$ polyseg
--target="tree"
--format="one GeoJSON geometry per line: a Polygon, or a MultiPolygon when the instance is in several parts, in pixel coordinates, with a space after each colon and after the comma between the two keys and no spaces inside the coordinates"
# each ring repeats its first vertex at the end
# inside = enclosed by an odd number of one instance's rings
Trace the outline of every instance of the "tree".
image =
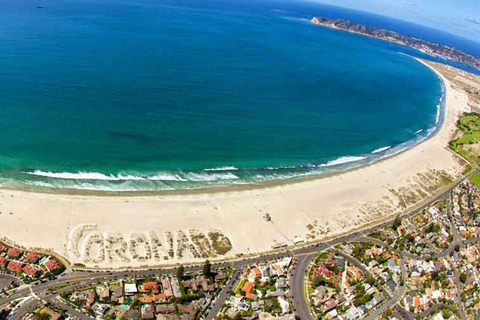
{"type": "Polygon", "coordinates": [[[400,227],[402,221],[400,217],[401,216],[397,216],[394,220],[393,222],[393,226],[392,226],[395,231],[396,229],[397,231],[398,227],[400,227]]]}
{"type": "Polygon", "coordinates": [[[184,267],[185,266],[181,265],[177,268],[176,273],[176,275],[178,280],[182,280],[184,276],[184,267]]]}
{"type": "Polygon", "coordinates": [[[211,272],[211,265],[209,261],[210,260],[206,260],[203,267],[203,273],[205,277],[206,277],[210,276],[211,272]]]}
{"type": "Polygon", "coordinates": [[[366,279],[366,283],[370,284],[368,285],[373,285],[375,283],[375,279],[372,275],[368,275],[366,279]]]}

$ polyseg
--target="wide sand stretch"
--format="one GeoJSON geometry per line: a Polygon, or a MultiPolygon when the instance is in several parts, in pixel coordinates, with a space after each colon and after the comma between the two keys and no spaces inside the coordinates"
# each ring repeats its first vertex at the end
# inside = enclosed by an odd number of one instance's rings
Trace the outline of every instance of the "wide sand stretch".
{"type": "Polygon", "coordinates": [[[463,173],[466,163],[447,148],[448,142],[456,129],[456,121],[461,113],[470,111],[467,95],[451,87],[450,82],[442,76],[446,89],[445,123],[434,137],[402,153],[371,165],[327,177],[280,185],[247,190],[234,190],[177,195],[167,194],[155,196],[119,197],[42,194],[0,189],[0,235],[22,246],[53,249],[74,263],[80,263],[93,267],[121,267],[165,264],[183,262],[202,261],[207,257],[213,259],[269,251],[275,246],[291,245],[296,242],[316,240],[342,233],[386,217],[394,215],[437,192],[463,173]]]}

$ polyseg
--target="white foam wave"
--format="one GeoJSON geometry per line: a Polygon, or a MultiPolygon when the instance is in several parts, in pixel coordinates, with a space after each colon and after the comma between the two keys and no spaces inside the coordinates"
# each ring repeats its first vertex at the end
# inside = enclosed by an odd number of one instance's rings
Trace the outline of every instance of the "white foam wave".
{"type": "Polygon", "coordinates": [[[236,171],[239,169],[233,166],[223,166],[225,167],[220,167],[214,168],[204,169],[204,171],[236,171]]]}
{"type": "MultiPolygon", "coordinates": [[[[43,177],[60,179],[77,180],[97,180],[112,181],[129,180],[126,178],[134,178],[130,176],[122,176],[106,175],[101,173],[91,172],[79,172],[77,173],[59,172],[60,173],[36,170],[32,172],[26,172],[27,174],[35,176],[39,176],[43,177]]],[[[141,179],[135,179],[140,181],[141,179]]]]}
{"type": "Polygon", "coordinates": [[[51,183],[39,181],[26,181],[25,183],[32,186],[36,187],[47,188],[58,188],[67,189],[82,190],[91,191],[114,192],[136,192],[141,191],[164,190],[174,190],[174,188],[169,187],[165,185],[157,186],[153,189],[152,186],[148,186],[144,187],[135,185],[127,185],[123,184],[118,186],[116,185],[107,185],[105,184],[101,185],[97,185],[85,182],[69,184],[61,184],[51,183]]]}
{"type": "Polygon", "coordinates": [[[382,153],[380,152],[386,151],[392,148],[392,146],[387,146],[385,147],[380,148],[373,150],[375,151],[370,152],[373,154],[382,153]]]}
{"type": "Polygon", "coordinates": [[[211,174],[193,173],[194,172],[185,174],[185,177],[190,181],[202,182],[203,181],[209,181],[228,180],[232,180],[239,179],[237,176],[231,173],[215,173],[211,174]]]}
{"type": "Polygon", "coordinates": [[[421,129],[417,131],[416,130],[415,134],[418,134],[424,131],[425,130],[421,129]]]}
{"type": "Polygon", "coordinates": [[[80,172],[76,173],[60,172],[52,172],[37,170],[25,173],[30,175],[56,179],[73,180],[89,180],[112,181],[148,181],[146,180],[155,181],[188,181],[178,175],[167,173],[161,173],[151,176],[144,177],[140,176],[120,174],[116,175],[107,175],[102,173],[90,172],[80,172]]]}
{"type": "Polygon", "coordinates": [[[441,106],[439,103],[437,106],[436,120],[435,124],[438,124],[440,120],[441,112],[441,106]]]}
{"type": "Polygon", "coordinates": [[[321,164],[320,167],[326,167],[335,166],[348,163],[360,161],[365,159],[368,157],[362,156],[343,156],[345,157],[341,157],[335,160],[330,161],[324,164],[321,164]]]}
{"type": "Polygon", "coordinates": [[[176,174],[166,173],[161,173],[159,174],[158,174],[148,177],[148,180],[155,181],[187,181],[186,179],[176,174]]]}

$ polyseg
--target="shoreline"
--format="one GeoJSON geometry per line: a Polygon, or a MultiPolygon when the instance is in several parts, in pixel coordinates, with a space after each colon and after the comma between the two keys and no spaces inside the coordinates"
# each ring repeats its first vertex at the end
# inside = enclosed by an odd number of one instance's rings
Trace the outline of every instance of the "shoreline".
{"type": "MultiPolygon", "coordinates": [[[[237,184],[233,183],[226,185],[204,186],[196,188],[185,188],[169,190],[152,190],[126,191],[94,190],[86,189],[45,187],[45,188],[33,186],[30,189],[28,186],[16,188],[14,187],[0,187],[0,190],[6,190],[14,192],[23,192],[35,194],[42,194],[59,195],[80,197],[84,196],[93,197],[139,197],[177,196],[211,194],[258,190],[279,187],[311,181],[316,181],[343,174],[371,166],[397,156],[427,141],[435,136],[441,129],[445,120],[445,111],[446,93],[445,84],[440,74],[423,59],[401,53],[404,55],[415,60],[428,68],[435,74],[439,81],[442,92],[438,108],[438,121],[431,127],[425,129],[421,129],[422,133],[434,129],[427,136],[421,137],[417,136],[394,146],[385,147],[380,149],[388,148],[379,152],[375,150],[368,154],[355,155],[351,157],[364,157],[364,159],[332,166],[333,170],[324,172],[315,172],[295,175],[287,178],[276,178],[275,179],[252,183],[241,183],[237,184]],[[344,166],[344,168],[334,169],[339,166],[344,166]],[[396,148],[401,150],[395,151],[396,148]]],[[[342,156],[336,159],[344,158],[348,156],[342,156]]]]}
{"type": "Polygon", "coordinates": [[[203,192],[198,194],[142,196],[91,196],[43,194],[18,191],[0,190],[0,235],[25,247],[39,247],[52,250],[63,256],[73,264],[80,263],[89,268],[127,268],[200,262],[206,259],[227,260],[310,243],[337,236],[405,212],[428,199],[462,177],[467,165],[461,158],[448,149],[448,143],[456,128],[456,121],[461,114],[470,110],[467,95],[455,89],[447,79],[441,76],[445,84],[445,97],[444,120],[436,133],[412,148],[372,164],[319,179],[315,178],[297,183],[239,191],[203,192]],[[227,250],[221,253],[218,248],[227,250]]]}

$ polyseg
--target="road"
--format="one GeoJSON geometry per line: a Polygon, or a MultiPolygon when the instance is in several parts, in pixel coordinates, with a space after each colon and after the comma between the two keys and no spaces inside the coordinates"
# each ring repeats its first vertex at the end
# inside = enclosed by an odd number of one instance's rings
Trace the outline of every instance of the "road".
{"type": "Polygon", "coordinates": [[[219,295],[215,301],[211,309],[206,317],[206,320],[213,320],[218,313],[225,304],[227,299],[230,292],[233,288],[235,284],[238,280],[241,274],[242,270],[238,269],[235,269],[232,275],[219,295]]]}
{"type": "Polygon", "coordinates": [[[293,268],[292,273],[289,278],[290,293],[294,305],[295,311],[295,315],[304,320],[313,320],[313,317],[310,311],[305,295],[305,278],[307,269],[314,257],[316,253],[311,253],[300,256],[297,256],[296,263],[293,268]]]}

